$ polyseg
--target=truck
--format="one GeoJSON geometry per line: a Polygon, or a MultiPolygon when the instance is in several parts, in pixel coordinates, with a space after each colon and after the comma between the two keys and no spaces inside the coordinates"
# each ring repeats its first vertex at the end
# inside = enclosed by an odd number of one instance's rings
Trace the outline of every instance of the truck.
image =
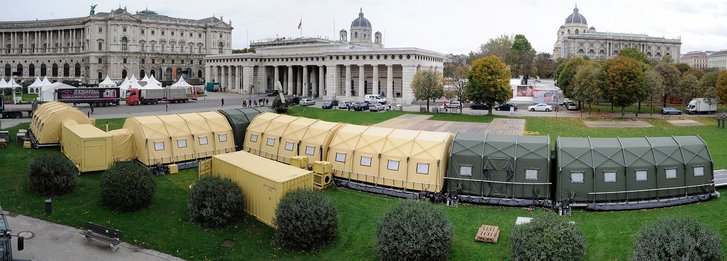
{"type": "Polygon", "coordinates": [[[6,104],[2,98],[0,98],[0,115],[4,118],[13,118],[32,117],[32,113],[33,109],[31,104],[6,104]]]}
{"type": "Polygon", "coordinates": [[[690,114],[708,113],[717,112],[717,103],[715,99],[703,98],[693,98],[686,107],[686,112],[690,114]]]}
{"type": "Polygon", "coordinates": [[[17,237],[17,251],[22,251],[24,248],[24,238],[16,235],[12,235],[12,231],[10,229],[6,218],[4,214],[0,208],[0,261],[11,261],[16,259],[13,259],[12,242],[11,237],[17,237]]]}
{"type": "Polygon", "coordinates": [[[86,103],[90,106],[101,107],[116,105],[120,105],[120,88],[116,87],[80,87],[78,88],[60,88],[56,90],[56,101],[67,103],[78,104],[86,103]]]}
{"type": "Polygon", "coordinates": [[[171,103],[185,103],[190,100],[196,100],[196,93],[192,88],[191,97],[187,97],[187,88],[175,88],[153,89],[144,89],[132,88],[127,90],[126,101],[127,105],[154,104],[164,101],[171,103]]]}

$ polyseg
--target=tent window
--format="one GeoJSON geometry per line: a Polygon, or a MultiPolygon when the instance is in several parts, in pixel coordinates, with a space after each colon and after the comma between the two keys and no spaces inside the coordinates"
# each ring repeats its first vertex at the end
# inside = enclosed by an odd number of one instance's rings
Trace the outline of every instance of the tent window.
{"type": "Polygon", "coordinates": [[[219,142],[226,142],[227,140],[227,135],[225,134],[219,134],[218,137],[219,142]]]}
{"type": "Polygon", "coordinates": [[[287,141],[285,145],[285,150],[292,151],[294,147],[294,144],[292,142],[288,141],[287,141]]]}
{"type": "Polygon", "coordinates": [[[649,173],[645,170],[636,170],[636,175],[635,180],[638,181],[646,181],[647,179],[647,173],[649,173]]]}
{"type": "Polygon", "coordinates": [[[604,175],[604,182],[609,183],[617,182],[616,181],[616,172],[610,171],[608,171],[603,173],[604,175]]]}
{"type": "Polygon", "coordinates": [[[429,164],[427,163],[417,163],[417,174],[429,174],[429,164]]]}
{"type": "Polygon", "coordinates": [[[460,165],[460,170],[459,175],[464,176],[472,176],[472,170],[473,166],[471,165],[460,165]]]}
{"type": "Polygon", "coordinates": [[[387,164],[387,168],[388,170],[397,171],[399,170],[399,161],[397,160],[388,160],[387,164]]]}
{"type": "Polygon", "coordinates": [[[337,153],[336,154],[336,158],[334,159],[338,162],[345,162],[346,154],[344,153],[339,153],[341,152],[337,153]]]}
{"type": "Polygon", "coordinates": [[[525,180],[538,180],[538,170],[534,169],[526,169],[525,172],[525,180]]]}
{"type": "Polygon", "coordinates": [[[361,166],[365,166],[370,167],[372,162],[372,158],[368,156],[361,156],[360,160],[360,164],[361,166]]]}
{"type": "Polygon", "coordinates": [[[185,139],[178,139],[177,144],[178,142],[178,148],[186,148],[187,146],[187,140],[185,139]]]}
{"type": "Polygon", "coordinates": [[[695,167],[693,168],[694,176],[704,176],[704,168],[702,167],[695,167]]]}
{"type": "Polygon", "coordinates": [[[312,146],[306,146],[305,154],[313,156],[315,151],[315,148],[312,146]]]}
{"type": "Polygon", "coordinates": [[[251,134],[250,139],[251,142],[257,142],[258,138],[258,135],[256,134],[251,134]]]}
{"type": "Polygon", "coordinates": [[[571,183],[584,183],[584,173],[582,172],[571,172],[571,183]]]}
{"type": "Polygon", "coordinates": [[[671,169],[666,169],[665,173],[666,177],[666,179],[676,179],[677,177],[677,172],[675,168],[669,168],[671,169]]]}
{"type": "Polygon", "coordinates": [[[268,139],[267,137],[266,145],[269,146],[274,146],[275,142],[275,138],[269,137],[268,139]]]}
{"type": "Polygon", "coordinates": [[[159,151],[164,150],[164,142],[160,141],[158,142],[154,142],[154,145],[155,151],[159,151]]]}
{"type": "Polygon", "coordinates": [[[207,136],[201,136],[199,139],[199,144],[202,145],[206,145],[208,144],[208,140],[207,136]]]}

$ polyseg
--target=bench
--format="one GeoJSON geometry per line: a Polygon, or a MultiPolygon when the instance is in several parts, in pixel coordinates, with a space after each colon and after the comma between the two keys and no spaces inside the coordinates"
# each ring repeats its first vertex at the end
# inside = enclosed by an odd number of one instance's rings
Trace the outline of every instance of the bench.
{"type": "Polygon", "coordinates": [[[117,251],[121,242],[122,234],[120,231],[113,229],[108,228],[95,224],[86,221],[83,225],[83,231],[81,233],[85,238],[88,242],[91,238],[108,244],[114,252],[117,251]]]}

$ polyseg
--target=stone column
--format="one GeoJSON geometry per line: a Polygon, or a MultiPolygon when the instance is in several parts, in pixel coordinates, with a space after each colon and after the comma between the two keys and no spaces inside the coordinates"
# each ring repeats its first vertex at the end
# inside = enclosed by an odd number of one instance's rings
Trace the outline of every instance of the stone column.
{"type": "Polygon", "coordinates": [[[337,65],[327,65],[325,76],[326,82],[326,96],[332,99],[336,99],[338,88],[338,84],[339,78],[337,72],[337,65]]]}
{"type": "Polygon", "coordinates": [[[254,69],[253,66],[243,66],[242,85],[241,89],[243,94],[251,94],[251,86],[253,82],[254,69]]]}
{"type": "Polygon", "coordinates": [[[230,65],[229,67],[228,65],[228,75],[227,90],[229,91],[233,89],[234,89],[234,78],[233,78],[235,73],[234,70],[235,70],[235,66],[230,65]]]}
{"type": "Polygon", "coordinates": [[[302,87],[303,91],[302,92],[302,96],[310,96],[309,83],[309,79],[308,70],[306,65],[305,64],[302,68],[302,87]]]}
{"type": "Polygon", "coordinates": [[[365,93],[365,82],[364,84],[365,78],[365,73],[364,71],[365,65],[359,65],[359,76],[358,97],[362,99],[363,100],[365,93]]]}
{"type": "Polygon", "coordinates": [[[393,65],[388,65],[387,68],[387,85],[386,94],[388,102],[393,102],[393,100],[395,96],[393,90],[393,65]]]}
{"type": "Polygon", "coordinates": [[[378,65],[376,64],[373,65],[373,70],[372,83],[373,85],[372,94],[377,95],[379,94],[379,84],[378,65]]]}
{"type": "MultiPolygon", "coordinates": [[[[277,83],[279,82],[280,78],[279,73],[279,69],[277,65],[275,66],[274,67],[274,75],[273,88],[274,90],[278,90],[277,87],[278,89],[277,83]]],[[[282,91],[282,86],[281,89],[280,91],[282,91]]]]}
{"type": "Polygon", "coordinates": [[[302,68],[299,68],[296,73],[296,87],[297,93],[295,93],[299,96],[303,96],[304,95],[303,88],[303,72],[302,68]]]}
{"type": "Polygon", "coordinates": [[[226,79],[225,74],[226,66],[221,66],[220,69],[220,89],[223,90],[226,86],[226,79]]]}
{"type": "Polygon", "coordinates": [[[259,84],[258,88],[256,88],[257,93],[264,93],[267,88],[268,88],[267,73],[266,66],[262,65],[261,67],[260,65],[259,78],[259,84]]]}
{"type": "Polygon", "coordinates": [[[205,82],[211,82],[211,71],[212,66],[206,66],[205,71],[205,82]]]}
{"type": "Polygon", "coordinates": [[[316,94],[320,97],[324,96],[325,95],[324,90],[325,77],[324,76],[324,67],[323,65],[319,65],[318,68],[318,81],[317,90],[316,94]]]}
{"type": "Polygon", "coordinates": [[[310,87],[311,91],[310,92],[312,97],[314,97],[318,96],[318,90],[317,85],[318,87],[318,82],[317,71],[314,66],[310,73],[310,83],[311,81],[310,87]]]}
{"type": "Polygon", "coordinates": [[[346,97],[349,98],[351,95],[351,87],[352,89],[351,82],[351,65],[344,65],[346,66],[345,71],[345,82],[344,84],[345,88],[344,92],[346,97]]]}
{"type": "Polygon", "coordinates": [[[402,98],[404,103],[409,104],[414,101],[414,97],[413,92],[411,88],[411,84],[413,80],[413,77],[417,70],[416,66],[409,65],[411,66],[402,66],[402,98]]]}
{"type": "Polygon", "coordinates": [[[294,91],[293,86],[293,68],[290,64],[286,67],[288,68],[286,76],[287,80],[287,95],[293,95],[294,91]]]}
{"type": "Polygon", "coordinates": [[[235,67],[236,72],[235,83],[234,85],[237,90],[238,93],[242,93],[241,81],[242,79],[242,70],[241,66],[237,65],[235,67]]]}

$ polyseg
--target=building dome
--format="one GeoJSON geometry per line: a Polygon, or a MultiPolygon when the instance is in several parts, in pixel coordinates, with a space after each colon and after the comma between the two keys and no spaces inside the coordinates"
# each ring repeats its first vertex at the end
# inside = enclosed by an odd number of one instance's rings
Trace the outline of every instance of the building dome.
{"type": "Polygon", "coordinates": [[[578,10],[577,6],[573,9],[573,13],[568,16],[565,20],[566,25],[567,24],[571,23],[580,24],[587,24],[586,18],[582,15],[579,12],[579,8],[578,10]]]}
{"type": "Polygon", "coordinates": [[[371,24],[368,19],[365,18],[363,13],[361,8],[360,11],[358,18],[357,17],[354,21],[353,19],[351,26],[354,27],[354,26],[359,27],[371,27],[371,24]]]}

